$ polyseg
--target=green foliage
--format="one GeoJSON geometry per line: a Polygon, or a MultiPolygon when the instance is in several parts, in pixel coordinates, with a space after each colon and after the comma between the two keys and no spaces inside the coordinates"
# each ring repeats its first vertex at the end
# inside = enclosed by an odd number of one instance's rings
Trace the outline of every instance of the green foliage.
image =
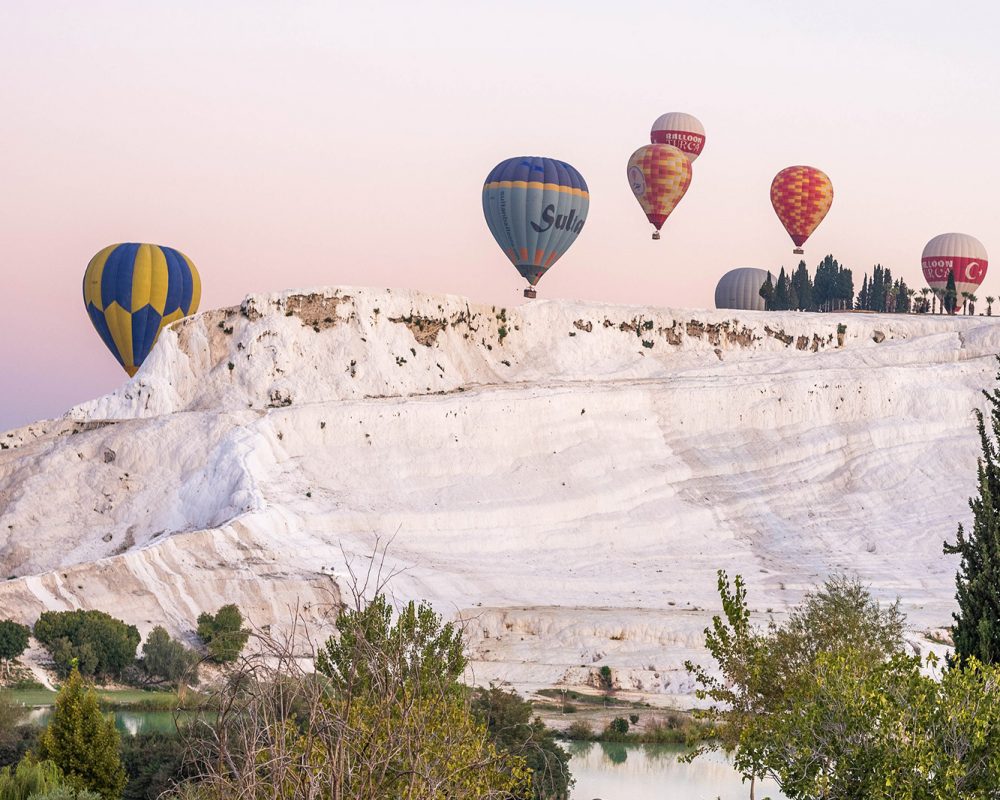
{"type": "Polygon", "coordinates": [[[634,725],[638,723],[639,721],[639,715],[634,713],[629,715],[629,722],[634,725]]]}
{"type": "Polygon", "coordinates": [[[607,665],[602,665],[598,671],[598,677],[601,688],[609,692],[613,690],[613,674],[611,668],[607,665]]]}
{"type": "Polygon", "coordinates": [[[987,400],[990,425],[987,431],[985,416],[979,410],[975,410],[982,451],[978,463],[978,495],[969,501],[973,516],[972,534],[966,535],[963,526],[959,525],[955,545],[944,543],[944,553],[961,555],[960,567],[956,579],[956,597],[959,609],[953,615],[954,662],[961,666],[973,656],[985,664],[1000,664],[1000,505],[1000,409],[1000,389],[983,392],[987,400]]]}
{"type": "Polygon", "coordinates": [[[18,658],[27,647],[30,632],[28,627],[8,619],[0,622],[0,662],[10,662],[18,658]]]}
{"type": "Polygon", "coordinates": [[[385,596],[380,594],[362,609],[345,611],[339,615],[336,625],[340,637],[329,639],[317,655],[316,669],[331,679],[337,691],[344,693],[358,693],[386,691],[390,687],[414,686],[429,692],[442,687],[455,687],[466,665],[461,634],[451,623],[442,624],[441,619],[427,603],[415,605],[412,601],[405,606],[393,624],[392,608],[385,596]]]}
{"type": "Polygon", "coordinates": [[[51,720],[39,740],[38,753],[41,758],[53,761],[63,772],[68,783],[79,789],[90,789],[108,800],[118,800],[127,781],[119,753],[119,736],[112,717],[103,717],[99,709],[97,695],[92,686],[86,686],[79,672],[74,666],[56,698],[54,711],[51,720]]]}
{"type": "Polygon", "coordinates": [[[810,594],[782,627],[772,622],[766,631],[751,627],[743,582],[737,576],[734,589],[721,571],[719,585],[725,619],[716,616],[705,640],[722,673],[721,680],[688,663],[699,685],[698,695],[716,700],[716,706],[701,715],[717,722],[721,745],[734,753],[734,762],[745,778],[773,777],[788,798],[923,800],[993,797],[1000,780],[1000,668],[968,659],[964,670],[948,670],[939,682],[922,672],[920,659],[905,655],[902,646],[903,619],[896,604],[884,607],[875,602],[855,579],[835,578],[810,594]]]}
{"type": "Polygon", "coordinates": [[[194,768],[185,762],[185,746],[183,737],[158,733],[131,736],[122,738],[122,761],[128,780],[121,800],[155,800],[188,775],[194,768]]]}
{"type": "Polygon", "coordinates": [[[575,721],[568,726],[564,733],[565,737],[571,740],[586,741],[590,741],[594,739],[594,732],[591,726],[586,721],[575,721]]]}
{"type": "Polygon", "coordinates": [[[27,800],[101,800],[101,796],[94,792],[84,789],[78,789],[65,783],[45,792],[31,795],[27,800]]]}
{"type": "Polygon", "coordinates": [[[63,782],[63,775],[58,766],[50,761],[36,761],[24,758],[15,768],[8,766],[0,770],[0,800],[27,800],[49,792],[61,786],[63,782]]]}
{"type": "Polygon", "coordinates": [[[770,759],[776,745],[764,731],[772,715],[779,715],[788,708],[789,697],[801,675],[809,672],[818,653],[839,652],[856,645],[868,663],[878,664],[894,656],[901,648],[903,619],[897,603],[884,610],[856,580],[834,576],[822,587],[807,594],[803,606],[791,613],[784,627],[772,622],[765,632],[751,625],[745,585],[739,575],[731,586],[725,572],[719,571],[717,584],[725,617],[714,616],[712,627],[705,630],[706,646],[717,663],[721,678],[688,661],[685,665],[698,684],[697,697],[714,700],[715,706],[694,715],[713,724],[719,746],[735,753],[735,765],[750,781],[775,772],[770,759]]]}
{"type": "Polygon", "coordinates": [[[616,717],[609,723],[608,728],[611,733],[622,735],[628,733],[629,727],[629,721],[622,717],[616,717]]]}
{"type": "Polygon", "coordinates": [[[215,614],[202,613],[198,618],[197,634],[206,644],[210,659],[218,663],[229,663],[237,659],[248,641],[249,631],[243,628],[243,617],[238,607],[233,604],[222,606],[215,614]]]}
{"type": "Polygon", "coordinates": [[[522,758],[531,772],[531,790],[515,797],[538,800],[567,800],[572,780],[568,765],[570,755],[556,743],[553,733],[546,728],[540,718],[533,716],[532,705],[512,691],[508,692],[492,685],[489,689],[481,688],[474,691],[471,705],[472,713],[485,728],[494,744],[498,749],[522,758]]]}
{"type": "Polygon", "coordinates": [[[70,673],[74,658],[82,675],[102,677],[120,676],[125,668],[133,664],[140,637],[137,628],[100,611],[43,612],[34,627],[34,635],[50,652],[60,677],[64,677],[70,673]]]}
{"type": "Polygon", "coordinates": [[[200,659],[197,653],[186,647],[180,642],[171,638],[165,628],[157,625],[149,634],[142,648],[143,658],[143,668],[147,675],[155,679],[160,679],[172,683],[177,683],[184,679],[197,683],[197,665],[200,659]]]}
{"type": "Polygon", "coordinates": [[[944,307],[948,314],[954,314],[956,309],[958,295],[954,273],[954,270],[949,270],[948,278],[942,301],[944,307]]]}

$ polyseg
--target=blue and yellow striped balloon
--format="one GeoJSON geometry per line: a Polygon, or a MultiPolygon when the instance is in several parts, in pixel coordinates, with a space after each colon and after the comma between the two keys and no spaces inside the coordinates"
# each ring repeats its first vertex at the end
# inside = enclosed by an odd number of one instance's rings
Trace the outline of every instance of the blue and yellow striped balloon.
{"type": "MultiPolygon", "coordinates": [[[[497,242],[523,277],[534,287],[542,276],[569,248],[583,228],[589,207],[589,192],[586,182],[577,170],[565,162],[543,157],[516,157],[501,162],[489,173],[483,188],[483,210],[489,228],[497,242]]],[[[526,288],[525,295],[533,298],[534,291],[526,288]]]]}
{"type": "Polygon", "coordinates": [[[107,246],[92,258],[85,272],[83,283],[84,302],[91,321],[105,344],[130,376],[134,375],[152,349],[161,329],[173,322],[197,311],[201,292],[200,276],[191,260],[175,249],[151,244],[126,243],[107,246]]]}

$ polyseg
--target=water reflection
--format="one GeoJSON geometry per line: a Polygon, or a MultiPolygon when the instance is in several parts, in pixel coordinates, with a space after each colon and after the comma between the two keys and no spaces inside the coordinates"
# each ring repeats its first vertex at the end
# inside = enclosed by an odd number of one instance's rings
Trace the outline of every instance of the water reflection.
{"type": "MultiPolygon", "coordinates": [[[[686,800],[744,800],[749,797],[749,785],[744,783],[723,755],[715,753],[702,756],[689,764],[678,761],[678,756],[687,751],[683,747],[667,745],[626,745],[619,743],[596,743],[574,742],[569,747],[571,758],[570,767],[576,780],[572,800],[655,800],[679,798],[686,800]]],[[[758,783],[756,797],[785,800],[773,783],[758,783]]]]}
{"type": "MultiPolygon", "coordinates": [[[[113,712],[116,726],[121,733],[131,735],[156,733],[175,734],[179,725],[183,726],[187,722],[194,719],[196,712],[150,711],[137,711],[120,710],[113,712]]],[[[30,711],[27,718],[31,723],[41,727],[47,725],[54,710],[51,706],[34,708],[30,711]]]]}

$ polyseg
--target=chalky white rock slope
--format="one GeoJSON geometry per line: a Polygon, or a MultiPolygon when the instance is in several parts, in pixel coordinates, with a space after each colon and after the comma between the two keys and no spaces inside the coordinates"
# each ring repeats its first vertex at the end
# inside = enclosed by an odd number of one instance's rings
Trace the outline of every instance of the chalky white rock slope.
{"type": "Polygon", "coordinates": [[[756,609],[780,611],[830,572],[855,570],[885,597],[901,596],[917,638],[950,622],[956,560],[941,555],[941,544],[967,516],[978,448],[972,413],[995,376],[1000,329],[991,318],[691,311],[546,301],[506,310],[418,292],[344,288],[248,297],[241,307],[203,313],[169,328],[139,374],[118,391],[50,420],[0,435],[0,571],[0,615],[32,621],[42,609],[101,608],[148,629],[161,622],[186,635],[199,611],[238,601],[259,625],[287,623],[296,604],[321,628],[346,585],[348,563],[364,573],[376,540],[391,541],[386,559],[396,597],[430,599],[442,613],[467,619],[477,681],[509,680],[521,688],[585,682],[598,666],[611,665],[621,685],[668,698],[692,691],[680,664],[700,652],[701,631],[716,608],[715,569],[744,574],[756,609]]]}

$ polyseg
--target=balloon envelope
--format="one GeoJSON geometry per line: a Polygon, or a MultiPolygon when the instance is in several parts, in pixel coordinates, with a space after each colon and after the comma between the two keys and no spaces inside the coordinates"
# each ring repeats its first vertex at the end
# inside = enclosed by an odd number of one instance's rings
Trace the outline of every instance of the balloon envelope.
{"type": "Polygon", "coordinates": [[[771,187],[771,201],[777,215],[796,246],[794,253],[801,254],[801,247],[826,216],[832,204],[833,198],[832,182],[821,170],[807,166],[793,166],[782,170],[774,178],[771,187]]]}
{"type": "Polygon", "coordinates": [[[201,281],[194,264],[183,254],[172,248],[150,244],[127,243],[107,246],[89,261],[83,280],[83,298],[89,317],[105,344],[130,376],[134,375],[149,353],[163,328],[173,322],[195,312],[200,301],[201,281]]]}
{"type": "Polygon", "coordinates": [[[666,144],[677,147],[692,163],[702,153],[705,143],[705,131],[701,122],[694,116],[681,112],[670,112],[659,116],[652,126],[650,137],[652,143],[666,144]]]}
{"type": "Polygon", "coordinates": [[[932,238],[925,247],[922,254],[921,264],[924,277],[930,287],[936,290],[946,290],[949,272],[954,272],[956,288],[956,307],[952,310],[959,310],[962,305],[962,292],[974,293],[985,277],[988,266],[988,254],[982,243],[974,237],[960,233],[945,233],[932,238]]]}
{"type": "Polygon", "coordinates": [[[634,194],[647,217],[658,231],[687,191],[692,178],[691,162],[677,148],[664,144],[652,144],[641,147],[632,154],[627,164],[627,178],[634,194]]]}
{"type": "Polygon", "coordinates": [[[732,309],[762,311],[766,310],[764,300],[759,293],[761,287],[766,281],[769,274],[768,270],[750,267],[744,267],[731,270],[722,276],[717,285],[715,292],[715,305],[717,309],[732,309]]]}
{"type": "Polygon", "coordinates": [[[589,193],[587,185],[581,174],[568,163],[549,158],[521,156],[502,161],[489,173],[483,188],[483,211],[491,233],[512,263],[531,286],[536,285],[542,276],[571,246],[584,226],[589,208],[589,193]]]}

